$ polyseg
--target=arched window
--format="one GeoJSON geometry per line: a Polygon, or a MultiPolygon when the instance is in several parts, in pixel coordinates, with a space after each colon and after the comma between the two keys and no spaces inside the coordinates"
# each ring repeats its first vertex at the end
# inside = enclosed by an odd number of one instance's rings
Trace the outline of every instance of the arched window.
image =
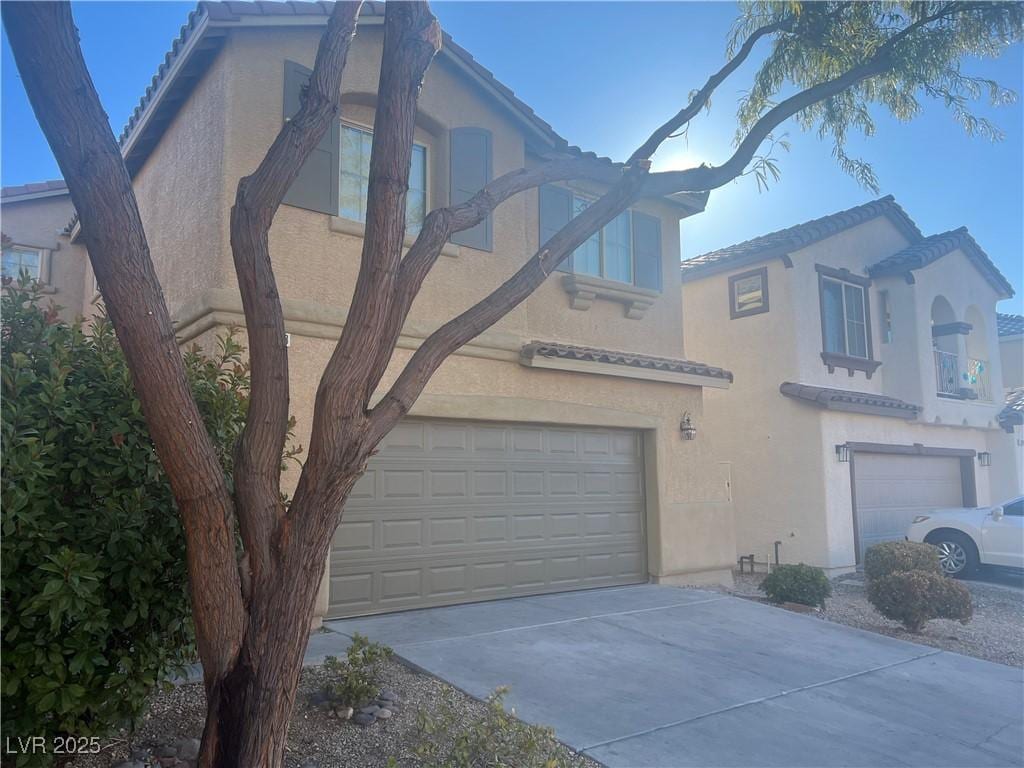
{"type": "Polygon", "coordinates": [[[955,314],[949,302],[941,295],[933,300],[931,311],[932,339],[937,393],[941,395],[960,395],[961,375],[958,357],[958,346],[955,314]]]}
{"type": "Polygon", "coordinates": [[[980,400],[990,401],[992,397],[989,369],[987,332],[983,315],[974,305],[967,310],[965,321],[972,326],[966,338],[966,348],[967,358],[965,367],[962,377],[965,386],[972,388],[980,400]]]}

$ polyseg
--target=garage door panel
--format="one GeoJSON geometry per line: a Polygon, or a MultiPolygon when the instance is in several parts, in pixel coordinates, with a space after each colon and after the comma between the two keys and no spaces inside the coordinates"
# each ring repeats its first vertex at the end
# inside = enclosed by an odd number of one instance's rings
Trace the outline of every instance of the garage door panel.
{"type": "Polygon", "coordinates": [[[855,498],[860,562],[868,547],[884,541],[903,539],[910,524],[916,516],[939,508],[963,506],[964,500],[959,457],[861,453],[855,454],[855,498]]]}
{"type": "Polygon", "coordinates": [[[507,426],[474,423],[407,421],[385,441],[349,503],[333,542],[330,566],[330,616],[342,616],[586,587],[634,583],[646,580],[641,441],[637,433],[616,430],[507,426]]]}

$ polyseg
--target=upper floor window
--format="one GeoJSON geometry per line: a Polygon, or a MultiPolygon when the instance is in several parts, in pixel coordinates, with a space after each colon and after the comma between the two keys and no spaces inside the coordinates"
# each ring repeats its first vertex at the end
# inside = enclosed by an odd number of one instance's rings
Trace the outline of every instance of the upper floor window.
{"type": "Polygon", "coordinates": [[[2,248],[2,277],[14,280],[18,279],[22,271],[26,271],[33,280],[41,280],[42,258],[42,252],[38,249],[20,246],[13,245],[2,248]]]}
{"type": "Polygon", "coordinates": [[[868,291],[870,279],[852,274],[849,270],[816,265],[819,282],[819,294],[823,349],[822,358],[831,372],[837,367],[846,368],[851,374],[855,370],[865,371],[869,377],[880,364],[873,359],[868,291]]]}
{"type": "Polygon", "coordinates": [[[868,358],[864,287],[828,278],[822,278],[822,313],[824,324],[825,352],[863,358],[868,358]]]}
{"type": "MultiPolygon", "coordinates": [[[[594,234],[573,253],[574,272],[586,274],[626,283],[633,283],[632,222],[631,211],[626,210],[594,234]]],[[[592,203],[589,198],[573,195],[573,217],[578,216],[592,203]]]]}
{"type": "MultiPolygon", "coordinates": [[[[372,131],[342,124],[341,133],[340,171],[341,175],[340,198],[340,216],[354,221],[365,222],[369,175],[370,157],[372,145],[372,131]]],[[[406,208],[406,230],[411,233],[419,232],[426,214],[426,148],[420,144],[413,144],[406,208]]]]}
{"type": "Polygon", "coordinates": [[[769,311],[767,276],[767,267],[762,268],[730,276],[728,282],[729,287],[730,319],[736,319],[769,311]]]}

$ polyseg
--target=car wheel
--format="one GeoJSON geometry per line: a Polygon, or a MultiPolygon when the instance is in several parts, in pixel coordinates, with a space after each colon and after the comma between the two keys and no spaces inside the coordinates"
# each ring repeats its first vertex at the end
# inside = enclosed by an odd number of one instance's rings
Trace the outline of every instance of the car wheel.
{"type": "Polygon", "coordinates": [[[972,574],[978,568],[978,556],[976,547],[973,541],[966,535],[951,531],[943,531],[930,536],[927,541],[938,549],[939,559],[942,570],[946,575],[959,578],[972,574]]]}

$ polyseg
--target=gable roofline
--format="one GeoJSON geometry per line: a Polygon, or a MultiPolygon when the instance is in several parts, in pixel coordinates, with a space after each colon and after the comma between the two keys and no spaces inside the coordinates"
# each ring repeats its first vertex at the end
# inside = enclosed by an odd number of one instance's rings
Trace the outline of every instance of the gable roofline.
{"type": "MultiPolygon", "coordinates": [[[[189,15],[119,136],[119,144],[131,176],[140,169],[189,94],[221,49],[231,28],[264,26],[325,26],[333,7],[333,2],[246,2],[201,0],[189,15]]],[[[466,50],[457,44],[447,32],[442,32],[442,48],[439,54],[488,93],[526,130],[531,139],[526,145],[544,158],[587,157],[607,162],[610,168],[619,168],[624,165],[571,145],[466,50]]],[[[689,215],[704,211],[708,193],[680,193],[657,198],[676,206],[689,215]]],[[[384,2],[369,0],[361,8],[359,25],[381,25],[384,19],[384,2]]]]}
{"type": "Polygon", "coordinates": [[[40,181],[20,185],[6,186],[0,188],[0,201],[6,204],[27,201],[36,199],[65,196],[69,194],[66,184],[62,179],[40,181]]]}
{"type": "Polygon", "coordinates": [[[914,243],[923,239],[923,235],[915,223],[890,194],[876,200],[716,250],[685,260],[681,264],[681,279],[684,283],[777,258],[787,257],[791,253],[881,216],[886,216],[909,242],[914,243]]]}
{"type": "Polygon", "coordinates": [[[1011,298],[1014,294],[1014,289],[985,252],[978,244],[965,226],[953,230],[929,236],[890,256],[869,267],[867,272],[871,277],[910,276],[911,272],[926,267],[956,250],[961,250],[978,271],[1003,298],[1011,298]]]}
{"type": "Polygon", "coordinates": [[[997,334],[1000,340],[1024,335],[1024,316],[1010,313],[1001,313],[997,312],[997,334]]]}

